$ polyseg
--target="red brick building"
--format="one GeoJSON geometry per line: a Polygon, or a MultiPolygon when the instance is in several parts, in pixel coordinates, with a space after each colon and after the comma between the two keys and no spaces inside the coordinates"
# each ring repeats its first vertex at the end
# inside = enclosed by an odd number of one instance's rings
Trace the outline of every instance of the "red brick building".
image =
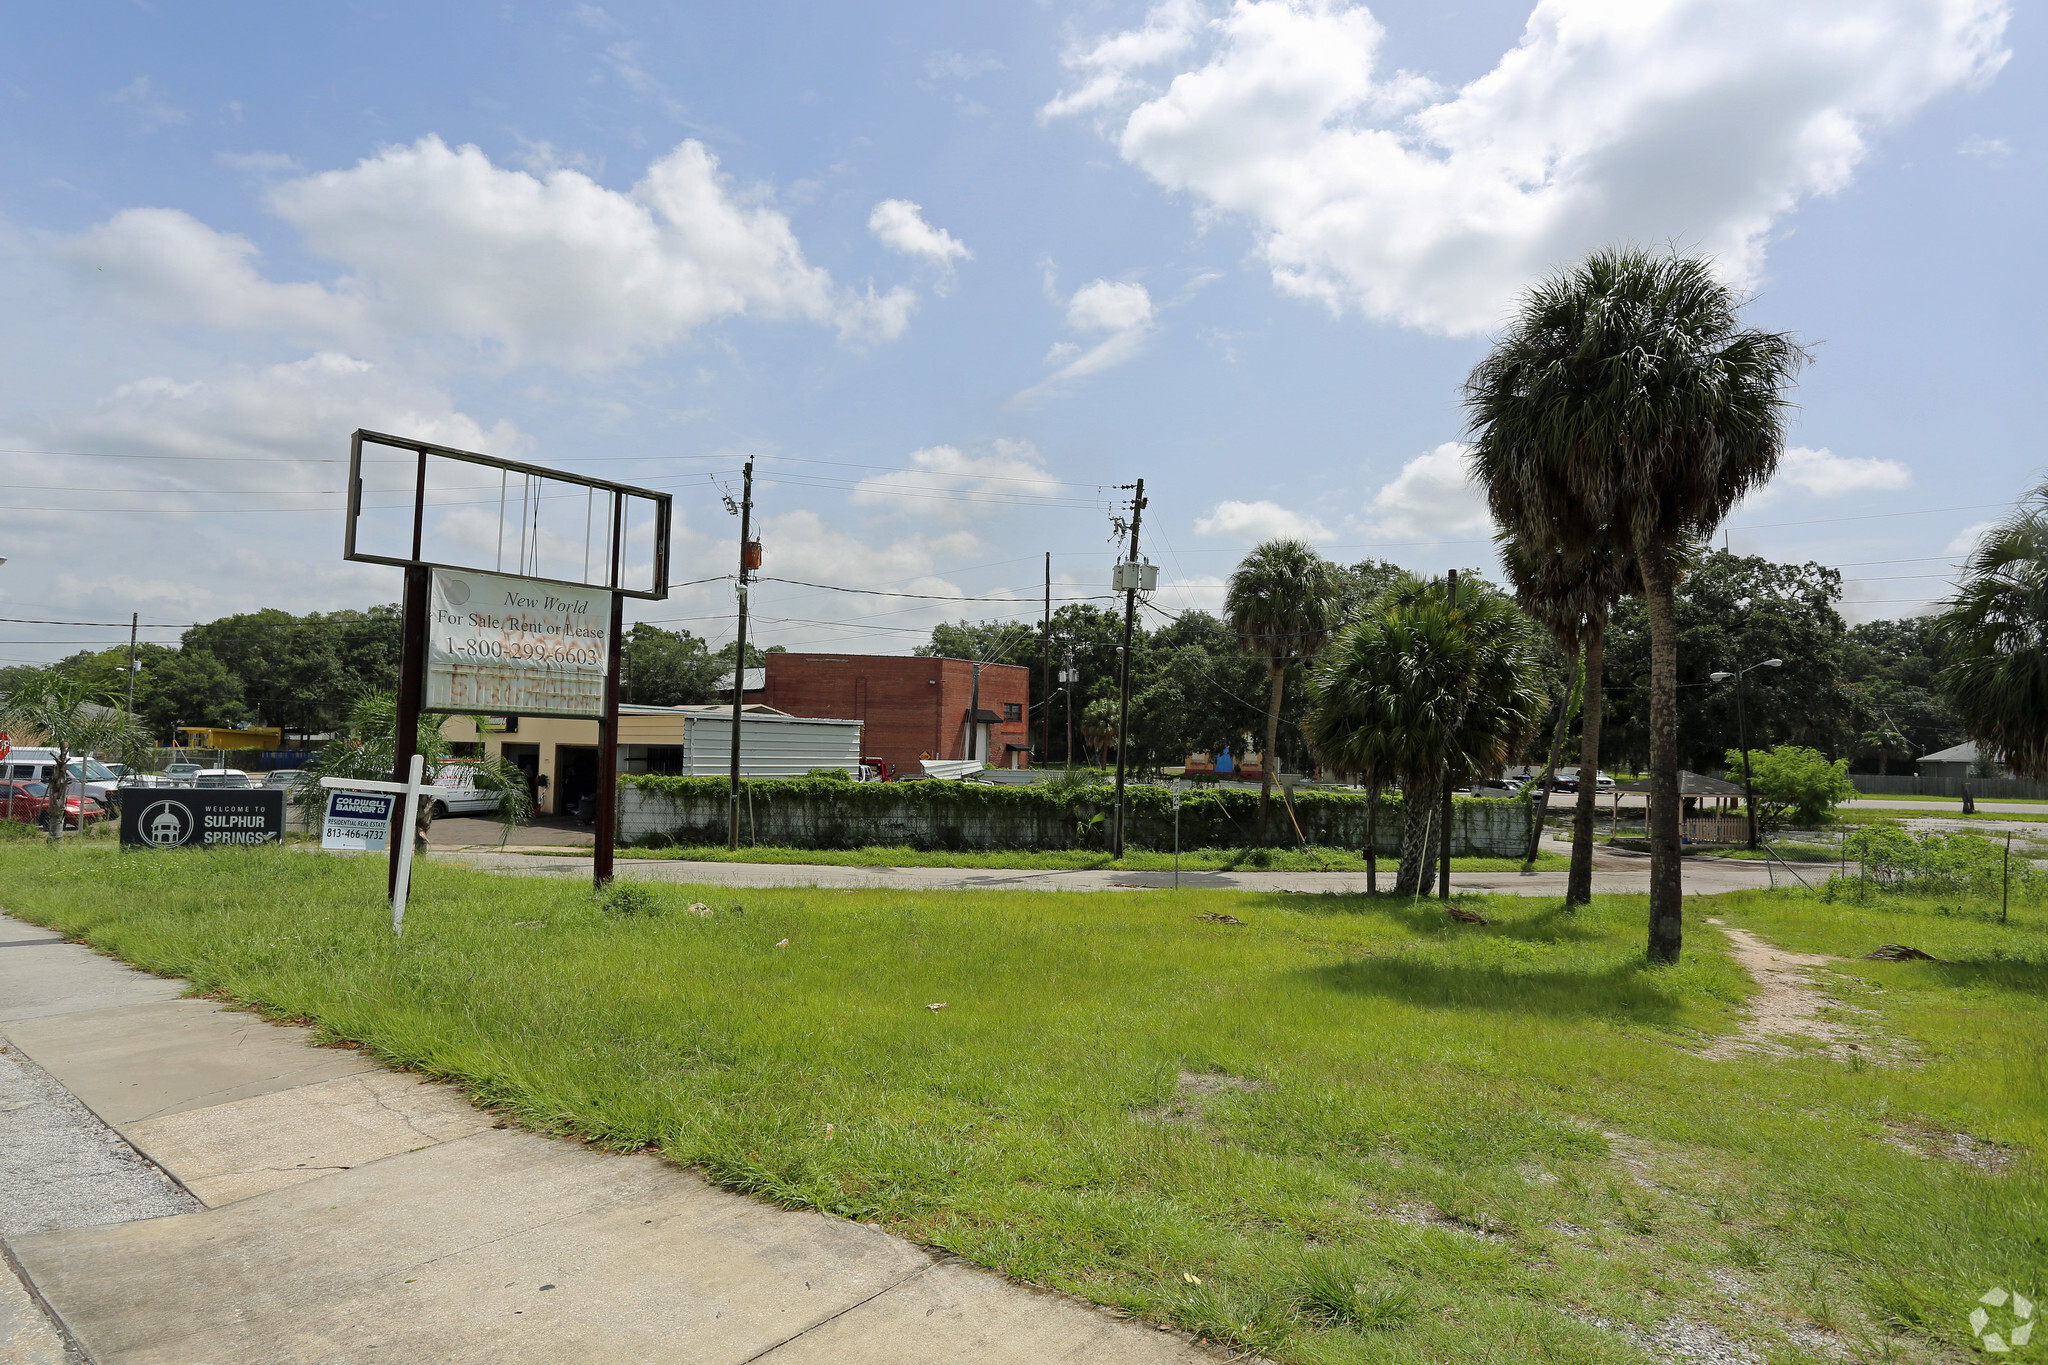
{"type": "Polygon", "coordinates": [[[917,773],[919,760],[980,758],[1001,767],[1029,766],[1031,670],[1021,665],[985,664],[980,670],[978,737],[970,734],[970,703],[974,693],[974,664],[947,658],[780,652],[766,654],[765,686],[747,691],[745,701],[760,701],[794,716],[859,719],[865,723],[862,754],[885,759],[903,776],[917,773]],[[979,742],[970,754],[971,738],[979,742]]]}

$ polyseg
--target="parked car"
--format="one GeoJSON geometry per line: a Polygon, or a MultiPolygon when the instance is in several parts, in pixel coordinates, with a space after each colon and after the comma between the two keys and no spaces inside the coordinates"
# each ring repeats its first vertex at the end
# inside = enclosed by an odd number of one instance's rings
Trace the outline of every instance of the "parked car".
{"type": "MultiPolygon", "coordinates": [[[[1576,767],[1559,768],[1555,781],[1556,790],[1575,793],[1579,790],[1580,776],[1580,769],[1576,767]]],[[[1607,774],[1596,770],[1596,792],[1610,792],[1616,785],[1615,780],[1607,774]]]]}
{"type": "Polygon", "coordinates": [[[1524,788],[1524,782],[1511,776],[1477,782],[1471,789],[1471,794],[1476,798],[1500,799],[1518,796],[1524,788]]]}
{"type": "Polygon", "coordinates": [[[203,769],[202,765],[191,763],[171,763],[164,767],[161,774],[177,786],[193,786],[193,780],[203,769]]]}
{"type": "Polygon", "coordinates": [[[302,769],[279,769],[267,773],[261,785],[266,789],[295,791],[304,772],[302,769]]]}
{"type": "MultiPolygon", "coordinates": [[[[0,817],[28,824],[41,824],[49,807],[49,786],[42,782],[20,782],[10,780],[0,784],[0,817]]],[[[102,804],[90,796],[72,794],[65,798],[65,823],[67,828],[77,828],[82,820],[89,822],[103,818],[106,812],[102,804]]]]}
{"type": "Polygon", "coordinates": [[[192,785],[197,788],[226,789],[251,789],[254,785],[245,770],[224,768],[202,769],[194,774],[192,785]]]}

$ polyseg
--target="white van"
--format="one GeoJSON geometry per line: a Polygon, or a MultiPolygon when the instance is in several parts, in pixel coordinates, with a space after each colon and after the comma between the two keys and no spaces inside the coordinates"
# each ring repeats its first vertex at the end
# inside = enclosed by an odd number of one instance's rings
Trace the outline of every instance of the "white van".
{"type": "MultiPolygon", "coordinates": [[[[14,747],[0,766],[0,778],[13,781],[36,781],[56,786],[54,781],[57,750],[46,747],[14,747]]],[[[108,792],[119,785],[119,778],[96,759],[71,755],[67,761],[69,795],[78,795],[82,792],[105,805],[109,803],[108,792]]]]}
{"type": "Polygon", "coordinates": [[[497,811],[502,800],[501,793],[481,790],[476,786],[474,765],[458,761],[446,764],[436,773],[432,812],[435,817],[493,813],[497,811]]]}

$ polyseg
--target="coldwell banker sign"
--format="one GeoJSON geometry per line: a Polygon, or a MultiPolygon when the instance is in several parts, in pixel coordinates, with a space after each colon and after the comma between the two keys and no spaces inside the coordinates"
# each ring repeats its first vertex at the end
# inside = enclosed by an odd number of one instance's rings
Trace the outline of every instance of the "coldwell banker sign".
{"type": "Polygon", "coordinates": [[[428,711],[596,717],[602,716],[611,605],[611,592],[494,575],[436,569],[432,572],[424,705],[428,711]]]}
{"type": "Polygon", "coordinates": [[[122,801],[120,834],[123,846],[165,849],[280,843],[285,828],[285,794],[282,790],[130,789],[122,801]]]}

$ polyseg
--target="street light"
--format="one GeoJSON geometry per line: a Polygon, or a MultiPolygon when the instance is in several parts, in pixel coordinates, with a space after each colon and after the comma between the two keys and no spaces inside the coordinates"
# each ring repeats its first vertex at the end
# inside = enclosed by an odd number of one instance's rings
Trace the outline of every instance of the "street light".
{"type": "Polygon", "coordinates": [[[1738,733],[1743,762],[1745,800],[1748,822],[1748,847],[1752,852],[1758,849],[1756,808],[1746,730],[1746,674],[1760,667],[1778,668],[1783,666],[1783,659],[1771,658],[1734,672],[1718,671],[1710,674],[1710,680],[1721,683],[1732,677],[1737,680],[1738,733]]]}

